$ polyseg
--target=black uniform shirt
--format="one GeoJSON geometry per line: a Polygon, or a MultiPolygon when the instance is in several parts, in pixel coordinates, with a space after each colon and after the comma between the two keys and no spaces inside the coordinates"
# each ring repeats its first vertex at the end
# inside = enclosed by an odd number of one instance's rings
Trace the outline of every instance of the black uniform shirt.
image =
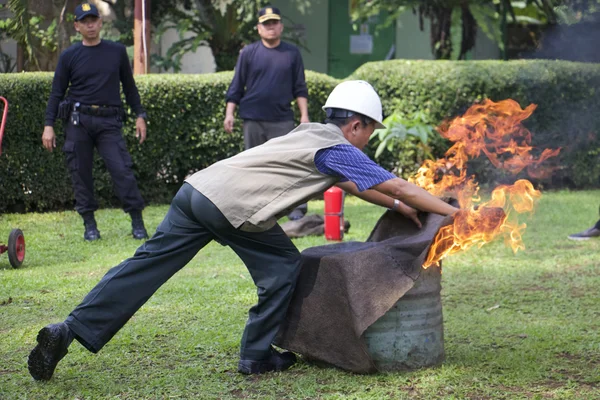
{"type": "Polygon", "coordinates": [[[144,112],[133,76],[128,56],[124,45],[103,39],[97,46],[85,46],[81,43],[74,44],[64,51],[60,56],[54,77],[45,116],[45,125],[52,127],[56,118],[59,104],[69,88],[68,98],[85,105],[122,106],[120,94],[120,83],[122,82],[126,100],[136,114],[140,115],[144,112]]]}
{"type": "Polygon", "coordinates": [[[297,47],[282,41],[276,48],[267,48],[260,40],[245,47],[240,54],[235,69],[235,73],[226,96],[226,101],[239,104],[239,118],[250,120],[275,121],[284,121],[293,120],[293,113],[290,102],[297,97],[308,97],[308,93],[305,78],[304,67],[300,52],[297,47]]]}

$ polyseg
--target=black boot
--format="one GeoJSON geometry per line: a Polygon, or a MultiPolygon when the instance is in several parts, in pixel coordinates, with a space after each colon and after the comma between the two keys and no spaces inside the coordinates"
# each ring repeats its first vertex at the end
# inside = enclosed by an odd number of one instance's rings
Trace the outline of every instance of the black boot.
{"type": "Polygon", "coordinates": [[[89,241],[93,241],[97,240],[101,238],[100,233],[97,228],[97,227],[93,212],[88,212],[81,215],[84,221],[84,225],[85,229],[84,234],[84,240],[89,241]]]}
{"type": "Polygon", "coordinates": [[[298,206],[288,214],[288,219],[292,221],[298,220],[302,218],[306,215],[307,211],[307,203],[305,203],[298,206]]]}
{"type": "Polygon", "coordinates": [[[268,358],[260,360],[240,360],[238,364],[238,372],[248,375],[255,374],[260,374],[273,371],[279,372],[289,369],[292,365],[296,363],[296,356],[290,352],[279,353],[275,349],[271,348],[271,353],[268,358]]]}
{"type": "Polygon", "coordinates": [[[55,369],[58,363],[68,352],[68,348],[73,340],[73,335],[66,323],[62,322],[61,323],[49,325],[40,330],[37,336],[37,345],[31,352],[28,359],[28,368],[31,375],[35,380],[49,380],[52,376],[55,369]]]}
{"type": "Polygon", "coordinates": [[[144,224],[141,210],[135,210],[130,212],[132,223],[132,234],[133,238],[138,240],[147,239],[148,235],[144,224]]]}

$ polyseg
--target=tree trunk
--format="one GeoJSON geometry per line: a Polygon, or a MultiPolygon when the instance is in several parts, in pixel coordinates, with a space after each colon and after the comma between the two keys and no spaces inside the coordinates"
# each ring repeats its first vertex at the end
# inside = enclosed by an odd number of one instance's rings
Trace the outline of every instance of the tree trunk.
{"type": "Polygon", "coordinates": [[[134,22],[134,66],[133,70],[134,74],[144,74],[148,72],[149,64],[149,48],[151,44],[150,1],[146,0],[136,0],[134,10],[135,21],[134,22]],[[145,10],[141,9],[144,4],[145,10]]]}
{"type": "Polygon", "coordinates": [[[58,33],[57,52],[59,55],[67,48],[71,45],[70,37],[74,35],[76,31],[75,30],[73,24],[67,20],[68,15],[73,14],[76,4],[75,0],[63,0],[59,15],[59,23],[57,33],[58,33]]]}

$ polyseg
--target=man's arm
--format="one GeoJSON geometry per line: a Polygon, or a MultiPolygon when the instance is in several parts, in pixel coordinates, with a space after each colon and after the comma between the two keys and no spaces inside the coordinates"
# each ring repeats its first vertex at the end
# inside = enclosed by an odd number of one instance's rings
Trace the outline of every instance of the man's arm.
{"type": "Polygon", "coordinates": [[[410,207],[398,200],[377,191],[369,189],[362,192],[360,192],[355,184],[349,180],[345,182],[340,182],[336,185],[345,191],[355,196],[373,204],[381,206],[403,214],[406,217],[410,219],[421,229],[422,225],[418,217],[417,212],[414,208],[410,207]]]}
{"type": "Polygon", "coordinates": [[[223,123],[225,131],[228,133],[232,133],[235,118],[234,114],[236,107],[239,103],[245,92],[246,80],[245,60],[244,51],[242,50],[238,58],[234,72],[234,76],[226,94],[226,109],[224,123],[223,123]]]}
{"type": "Polygon", "coordinates": [[[224,123],[224,128],[227,133],[231,133],[233,131],[234,119],[235,121],[234,115],[237,104],[232,102],[227,102],[224,123]]]}
{"type": "Polygon", "coordinates": [[[121,49],[120,76],[121,82],[123,86],[123,90],[127,102],[137,116],[136,121],[136,138],[138,138],[140,144],[145,141],[147,133],[147,129],[145,121],[146,113],[142,106],[138,90],[134,79],[133,74],[127,53],[125,48],[123,45],[121,49]]]}
{"type": "Polygon", "coordinates": [[[45,114],[45,124],[42,138],[43,146],[51,153],[56,146],[56,138],[54,129],[54,125],[58,112],[59,105],[64,97],[70,81],[70,72],[65,61],[65,52],[60,57],[55,72],[52,84],[51,94],[50,94],[45,114]]]}
{"type": "Polygon", "coordinates": [[[63,99],[69,84],[70,78],[70,72],[65,61],[65,52],[60,57],[55,72],[52,84],[51,92],[49,98],[45,114],[45,126],[53,127],[58,113],[58,108],[60,103],[63,99]]]}
{"type": "Polygon", "coordinates": [[[297,97],[296,100],[300,113],[300,123],[306,123],[310,122],[308,114],[307,98],[303,97],[297,97]]]}
{"type": "Polygon", "coordinates": [[[127,103],[132,109],[135,112],[136,116],[145,115],[145,111],[142,106],[138,90],[134,79],[132,70],[126,50],[124,46],[120,46],[120,78],[127,103]]]}
{"type": "Polygon", "coordinates": [[[451,215],[460,210],[459,209],[430,194],[430,193],[414,184],[408,182],[401,178],[397,177],[386,181],[372,187],[373,190],[399,200],[412,207],[425,212],[431,212],[442,215],[451,215]]]}
{"type": "Polygon", "coordinates": [[[305,75],[303,61],[299,50],[296,47],[295,59],[293,66],[293,95],[297,102],[300,113],[300,122],[303,123],[310,122],[308,112],[307,101],[308,103],[308,91],[305,79],[305,75]]]}
{"type": "Polygon", "coordinates": [[[414,208],[424,211],[437,213],[443,215],[454,214],[458,209],[433,196],[417,186],[397,177],[376,164],[357,148],[350,145],[339,145],[320,150],[315,155],[315,164],[318,170],[324,174],[340,177],[342,181],[337,186],[354,195],[371,203],[398,211],[413,220],[418,225],[414,208]],[[400,204],[396,205],[394,200],[401,200],[400,204]]]}

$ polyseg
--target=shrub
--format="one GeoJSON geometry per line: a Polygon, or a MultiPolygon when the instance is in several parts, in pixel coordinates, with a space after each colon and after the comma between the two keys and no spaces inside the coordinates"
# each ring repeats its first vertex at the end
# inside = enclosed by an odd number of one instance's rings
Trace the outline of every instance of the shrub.
{"type": "MultiPolygon", "coordinates": [[[[225,133],[222,127],[225,108],[225,94],[233,75],[232,71],[213,74],[193,75],[149,75],[136,77],[137,86],[148,115],[148,139],[140,146],[135,137],[135,118],[131,114],[125,122],[123,130],[134,164],[134,169],[142,195],[147,202],[164,203],[170,200],[187,175],[243,150],[240,119],[236,120],[235,131],[231,134],[225,133]]],[[[56,123],[57,147],[53,153],[46,152],[41,143],[45,111],[53,75],[49,73],[25,73],[21,74],[3,74],[0,80],[0,94],[9,100],[9,110],[0,160],[0,211],[46,210],[73,207],[72,188],[61,149],[64,142],[64,133],[60,122],[56,123]]],[[[315,120],[323,120],[324,114],[320,108],[337,81],[329,76],[308,71],[306,76],[310,99],[309,114],[315,120]]],[[[112,182],[102,160],[96,155],[94,169],[96,195],[101,206],[119,205],[112,188],[112,182]]]]}
{"type": "MultiPolygon", "coordinates": [[[[526,124],[534,135],[533,144],[540,147],[563,147],[558,160],[560,166],[549,185],[578,187],[599,186],[600,180],[600,118],[597,112],[600,105],[600,65],[559,61],[393,61],[366,63],[349,78],[367,80],[373,84],[381,96],[386,116],[396,112],[407,118],[418,110],[436,125],[447,118],[459,115],[475,102],[488,98],[496,101],[512,97],[523,106],[534,103],[539,106],[526,124]]],[[[132,115],[125,121],[124,131],[142,194],[147,202],[163,203],[169,201],[187,175],[242,150],[241,121],[237,119],[234,134],[226,134],[222,128],[225,106],[223,98],[234,73],[228,72],[200,75],[149,75],[136,78],[142,101],[148,112],[148,140],[140,146],[135,139],[135,121],[132,115]]],[[[21,74],[3,74],[0,79],[0,94],[10,101],[0,166],[0,212],[70,208],[73,204],[72,188],[61,149],[64,138],[61,123],[56,123],[57,149],[52,153],[47,152],[41,145],[45,109],[52,81],[52,73],[25,73],[21,74]]],[[[384,154],[377,161],[389,169],[397,168],[405,176],[416,169],[425,153],[416,138],[398,144],[397,153],[384,154]]],[[[339,81],[326,75],[307,71],[310,120],[321,122],[325,118],[321,108],[330,92],[339,81]]],[[[111,180],[101,160],[96,158],[94,171],[96,192],[101,206],[118,205],[113,193],[111,180]]],[[[500,179],[484,159],[472,164],[483,182],[500,179]]],[[[427,141],[434,155],[441,156],[449,145],[434,133],[427,141]]],[[[365,151],[373,158],[378,143],[373,141],[365,151]]]]}

